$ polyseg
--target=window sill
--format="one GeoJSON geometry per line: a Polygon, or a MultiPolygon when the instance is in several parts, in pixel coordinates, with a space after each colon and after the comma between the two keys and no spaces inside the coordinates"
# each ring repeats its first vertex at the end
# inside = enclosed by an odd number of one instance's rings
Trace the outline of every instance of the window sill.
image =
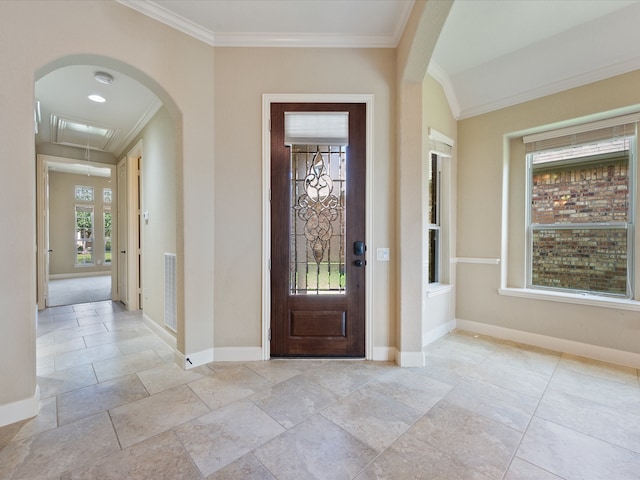
{"type": "Polygon", "coordinates": [[[636,300],[605,297],[585,294],[577,294],[554,292],[520,288],[502,288],[497,291],[500,295],[550,301],[574,304],[607,308],[612,308],[625,310],[640,311],[640,302],[636,300]]]}
{"type": "Polygon", "coordinates": [[[431,284],[427,289],[426,293],[426,297],[429,298],[437,296],[443,294],[448,293],[453,289],[453,285],[446,284],[442,284],[436,283],[438,284],[431,284]]]}

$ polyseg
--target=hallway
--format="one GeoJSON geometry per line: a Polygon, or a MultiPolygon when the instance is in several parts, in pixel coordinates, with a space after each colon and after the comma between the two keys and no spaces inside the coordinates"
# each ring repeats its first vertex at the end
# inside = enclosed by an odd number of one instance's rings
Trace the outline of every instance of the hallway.
{"type": "Polygon", "coordinates": [[[0,428],[0,479],[281,479],[501,479],[640,478],[640,388],[637,370],[455,331],[428,347],[425,368],[405,369],[384,363],[332,360],[274,360],[266,362],[213,363],[184,372],[173,363],[173,352],[144,325],[140,312],[126,312],[118,303],[100,302],[47,309],[39,314],[37,336],[38,378],[43,403],[38,417],[0,428]]]}

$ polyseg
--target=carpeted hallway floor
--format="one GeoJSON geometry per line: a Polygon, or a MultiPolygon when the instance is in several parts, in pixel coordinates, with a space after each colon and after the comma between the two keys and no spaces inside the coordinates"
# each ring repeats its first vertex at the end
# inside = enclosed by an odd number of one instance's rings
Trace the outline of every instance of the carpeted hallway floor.
{"type": "Polygon", "coordinates": [[[111,275],[102,275],[96,276],[76,278],[58,279],[49,281],[49,296],[48,307],[86,303],[111,300],[111,275]]]}

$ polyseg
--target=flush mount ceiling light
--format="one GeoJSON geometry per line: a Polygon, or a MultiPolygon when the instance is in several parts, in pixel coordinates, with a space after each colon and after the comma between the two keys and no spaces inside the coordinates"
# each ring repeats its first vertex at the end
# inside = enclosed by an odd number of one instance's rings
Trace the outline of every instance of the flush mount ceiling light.
{"type": "Polygon", "coordinates": [[[96,72],[95,71],[94,77],[98,82],[103,84],[110,85],[113,81],[114,79],[112,75],[106,72],[100,71],[96,72]]]}
{"type": "Polygon", "coordinates": [[[98,103],[103,103],[107,100],[105,98],[99,95],[95,94],[92,94],[87,97],[91,100],[98,103]]]}

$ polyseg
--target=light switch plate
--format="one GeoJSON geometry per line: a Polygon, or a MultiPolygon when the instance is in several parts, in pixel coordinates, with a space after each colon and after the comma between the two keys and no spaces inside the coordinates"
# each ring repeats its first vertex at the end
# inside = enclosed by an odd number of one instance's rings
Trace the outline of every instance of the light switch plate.
{"type": "Polygon", "coordinates": [[[377,248],[376,253],[376,257],[378,261],[389,261],[389,248],[377,248]]]}

